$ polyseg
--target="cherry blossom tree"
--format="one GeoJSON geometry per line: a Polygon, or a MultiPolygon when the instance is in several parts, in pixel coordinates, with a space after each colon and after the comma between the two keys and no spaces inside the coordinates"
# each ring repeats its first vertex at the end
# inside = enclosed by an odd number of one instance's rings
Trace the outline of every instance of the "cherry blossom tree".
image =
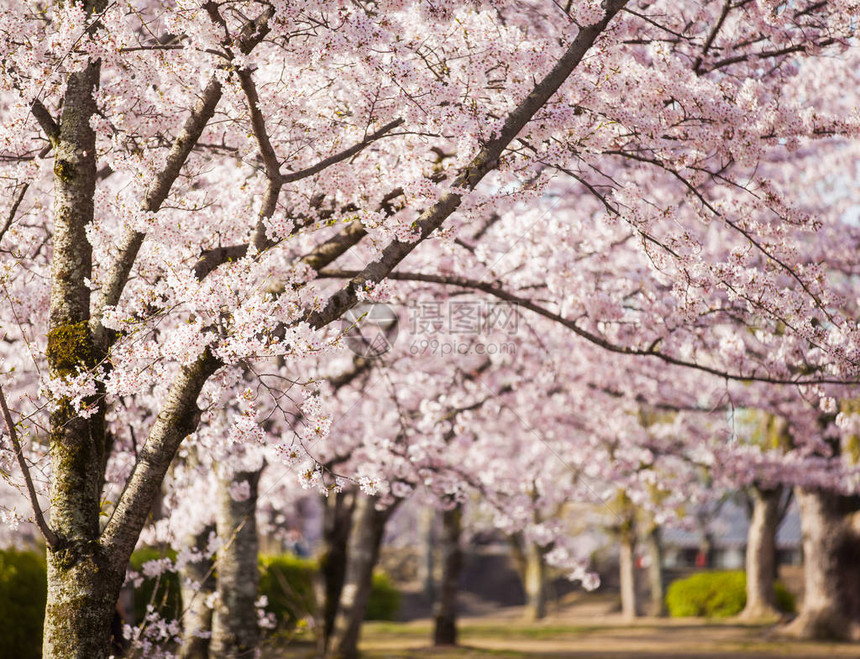
{"type": "MultiPolygon", "coordinates": [[[[48,547],[49,589],[44,638],[44,656],[104,657],[108,651],[109,627],[129,558],[179,447],[227,399],[243,373],[275,369],[298,389],[307,384],[304,362],[341,349],[340,333],[329,326],[360,301],[385,299],[395,282],[410,281],[474,291],[513,303],[609,353],[745,381],[810,387],[856,381],[860,358],[852,275],[858,231],[837,212],[810,213],[798,191],[797,153],[853,164],[858,120],[851,107],[856,78],[855,2],[580,2],[349,2],[85,0],[0,9],[3,223],[0,229],[0,281],[3,285],[5,460],[13,462],[48,547]],[[114,499],[102,496],[112,482],[122,483],[114,499]]],[[[266,437],[251,407],[235,423],[235,439],[250,444],[266,437]]],[[[283,461],[294,461],[307,436],[273,446],[283,461]]],[[[310,482],[330,486],[316,464],[302,471],[310,482]]],[[[309,427],[322,441],[327,433],[321,412],[309,427]]]]}

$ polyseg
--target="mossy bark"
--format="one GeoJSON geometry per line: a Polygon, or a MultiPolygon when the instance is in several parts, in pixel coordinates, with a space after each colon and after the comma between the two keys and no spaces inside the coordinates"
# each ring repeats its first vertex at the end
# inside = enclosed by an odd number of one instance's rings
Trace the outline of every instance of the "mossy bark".
{"type": "MultiPolygon", "coordinates": [[[[55,546],[48,548],[48,594],[44,627],[43,656],[47,658],[72,658],[100,659],[109,655],[110,628],[125,568],[108,559],[98,542],[100,502],[106,456],[104,410],[82,417],[67,399],[55,400],[50,417],[50,450],[52,469],[50,522],[59,540],[55,546]]],[[[99,64],[91,61],[84,69],[70,73],[57,135],[53,140],[55,184],[52,270],[47,358],[52,379],[63,379],[92,369],[101,358],[94,349],[88,323],[90,315],[90,290],[86,282],[92,275],[92,250],[84,231],[93,218],[93,200],[96,178],[95,135],[89,123],[96,110],[93,93],[99,82],[99,64]]],[[[99,395],[83,402],[86,406],[99,408],[102,404],[99,395]]]]}

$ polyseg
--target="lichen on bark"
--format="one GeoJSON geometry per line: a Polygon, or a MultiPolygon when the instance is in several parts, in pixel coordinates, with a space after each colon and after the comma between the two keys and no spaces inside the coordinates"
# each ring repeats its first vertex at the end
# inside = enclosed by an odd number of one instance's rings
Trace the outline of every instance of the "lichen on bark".
{"type": "Polygon", "coordinates": [[[96,363],[94,350],[87,321],[65,324],[51,330],[48,334],[47,349],[46,353],[50,365],[58,375],[74,375],[80,370],[84,370],[94,367],[96,363]]]}

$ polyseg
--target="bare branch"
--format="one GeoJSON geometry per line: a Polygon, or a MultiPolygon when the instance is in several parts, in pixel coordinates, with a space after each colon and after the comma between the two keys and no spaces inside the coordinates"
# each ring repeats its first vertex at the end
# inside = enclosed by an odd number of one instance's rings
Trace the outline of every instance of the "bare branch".
{"type": "Polygon", "coordinates": [[[32,102],[31,107],[31,111],[53,146],[59,138],[60,132],[59,126],[42,102],[37,99],[32,102]]]}
{"type": "Polygon", "coordinates": [[[282,183],[291,183],[311,176],[337,163],[347,159],[358,153],[371,143],[379,139],[389,132],[403,123],[403,119],[399,118],[390,122],[361,141],[339,153],[324,159],[314,165],[303,170],[284,175],[282,179],[282,183]]]}
{"type": "Polygon", "coordinates": [[[1,242],[6,233],[11,226],[18,209],[29,187],[29,183],[24,183],[11,207],[8,217],[2,228],[0,228],[0,242],[1,242]]]}
{"type": "Polygon", "coordinates": [[[29,500],[34,513],[35,522],[50,548],[58,547],[59,539],[57,535],[48,525],[41,510],[29,469],[26,463],[16,429],[1,386],[0,387],[0,406],[7,430],[15,450],[16,460],[24,477],[29,500]]]}
{"type": "MultiPolygon", "coordinates": [[[[628,355],[654,357],[671,364],[701,371],[721,378],[745,382],[761,382],[784,385],[834,384],[857,384],[856,380],[826,378],[789,379],[750,374],[736,373],[677,358],[658,351],[656,343],[646,348],[637,348],[615,344],[600,336],[582,328],[576,322],[506,290],[495,284],[462,277],[394,271],[388,274],[387,278],[392,280],[426,282],[480,291],[502,300],[510,302],[562,325],[591,343],[611,352],[628,355]]],[[[357,271],[341,270],[329,270],[318,273],[319,278],[353,279],[361,274],[357,271]]]]}

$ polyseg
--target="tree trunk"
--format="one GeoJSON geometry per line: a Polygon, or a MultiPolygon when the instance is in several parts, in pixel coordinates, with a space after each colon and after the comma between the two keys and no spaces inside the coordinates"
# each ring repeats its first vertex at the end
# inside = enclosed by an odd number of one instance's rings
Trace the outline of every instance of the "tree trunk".
{"type": "Polygon", "coordinates": [[[749,489],[753,502],[753,508],[748,532],[746,556],[746,587],[747,601],[741,617],[752,619],[780,616],[777,608],[774,584],[776,577],[776,535],[779,524],[779,511],[783,490],[781,486],[771,489],[765,489],[754,486],[749,489]]]}
{"type": "Polygon", "coordinates": [[[215,530],[213,525],[207,525],[198,535],[189,535],[185,540],[187,546],[200,553],[199,560],[189,560],[179,572],[183,612],[182,618],[183,628],[183,641],[180,651],[180,659],[208,659],[209,655],[210,637],[212,629],[212,610],[206,600],[215,590],[214,563],[211,558],[204,558],[202,554],[206,551],[210,534],[215,530]]]}
{"type": "Polygon", "coordinates": [[[397,503],[383,510],[376,510],[378,497],[358,494],[354,521],[350,536],[345,578],[332,635],[329,644],[333,650],[328,656],[349,659],[359,656],[357,648],[361,626],[365,615],[371,592],[373,571],[377,561],[386,523],[396,507],[397,503]]]}
{"type": "Polygon", "coordinates": [[[218,602],[214,613],[211,651],[214,656],[226,659],[253,657],[260,640],[260,636],[255,605],[259,582],[257,529],[255,516],[259,481],[262,469],[255,471],[235,473],[232,478],[220,480],[217,520],[218,534],[226,544],[219,549],[217,557],[217,580],[218,602]],[[230,484],[244,482],[249,483],[249,497],[239,502],[231,496],[230,484]]]}
{"type": "Polygon", "coordinates": [[[114,617],[123,576],[111,567],[97,553],[86,555],[85,550],[48,552],[48,589],[42,658],[60,659],[104,659],[110,654],[111,623],[114,617]]]}
{"type": "Polygon", "coordinates": [[[631,528],[622,532],[619,539],[620,547],[619,564],[622,614],[625,619],[633,619],[639,615],[636,589],[635,566],[634,554],[635,550],[635,532],[631,528]]]}
{"type": "Polygon", "coordinates": [[[547,569],[543,548],[533,542],[528,542],[525,551],[525,573],[524,586],[526,594],[526,604],[524,615],[526,620],[534,621],[542,619],[547,615],[547,584],[547,569]]]}
{"type": "MultiPolygon", "coordinates": [[[[58,539],[47,551],[48,589],[43,638],[43,657],[100,659],[108,655],[111,628],[125,567],[112,559],[98,542],[100,502],[106,456],[103,400],[96,396],[84,401],[84,405],[97,407],[98,411],[87,419],[78,414],[68,399],[57,400],[50,414],[51,496],[51,526],[58,539]]],[[[100,79],[99,63],[89,62],[84,69],[69,74],[63,108],[56,134],[51,137],[55,157],[53,249],[47,358],[52,379],[62,379],[93,368],[99,360],[88,323],[90,316],[90,291],[87,281],[92,275],[92,250],[84,229],[93,220],[93,197],[96,179],[95,135],[89,123],[97,110],[93,95],[100,79]]]]}
{"type": "Polygon", "coordinates": [[[324,510],[323,517],[323,547],[319,560],[319,570],[315,583],[318,623],[317,649],[320,655],[324,655],[328,648],[336,617],[346,574],[347,556],[347,546],[351,530],[356,501],[355,490],[346,490],[339,493],[333,493],[323,499],[324,510]]]}
{"type": "Polygon", "coordinates": [[[442,512],[441,550],[442,554],[442,573],[438,596],[434,604],[434,646],[457,645],[457,598],[463,559],[463,553],[461,545],[462,519],[462,504],[458,503],[454,508],[442,512]]]}
{"type": "Polygon", "coordinates": [[[432,606],[436,599],[435,568],[435,558],[436,542],[435,533],[436,509],[431,506],[424,506],[419,515],[419,530],[421,546],[421,554],[418,567],[418,578],[422,585],[424,594],[428,602],[432,606]]]}
{"type": "Polygon", "coordinates": [[[787,633],[798,637],[816,639],[860,639],[860,532],[857,522],[860,498],[842,496],[825,491],[796,488],[796,496],[800,506],[803,532],[804,570],[805,595],[800,615],[787,629],[787,633]]]}
{"type": "Polygon", "coordinates": [[[664,584],[662,542],[660,525],[652,524],[645,539],[649,560],[648,571],[648,579],[650,595],[649,609],[648,614],[655,617],[662,617],[666,615],[664,584]]]}

